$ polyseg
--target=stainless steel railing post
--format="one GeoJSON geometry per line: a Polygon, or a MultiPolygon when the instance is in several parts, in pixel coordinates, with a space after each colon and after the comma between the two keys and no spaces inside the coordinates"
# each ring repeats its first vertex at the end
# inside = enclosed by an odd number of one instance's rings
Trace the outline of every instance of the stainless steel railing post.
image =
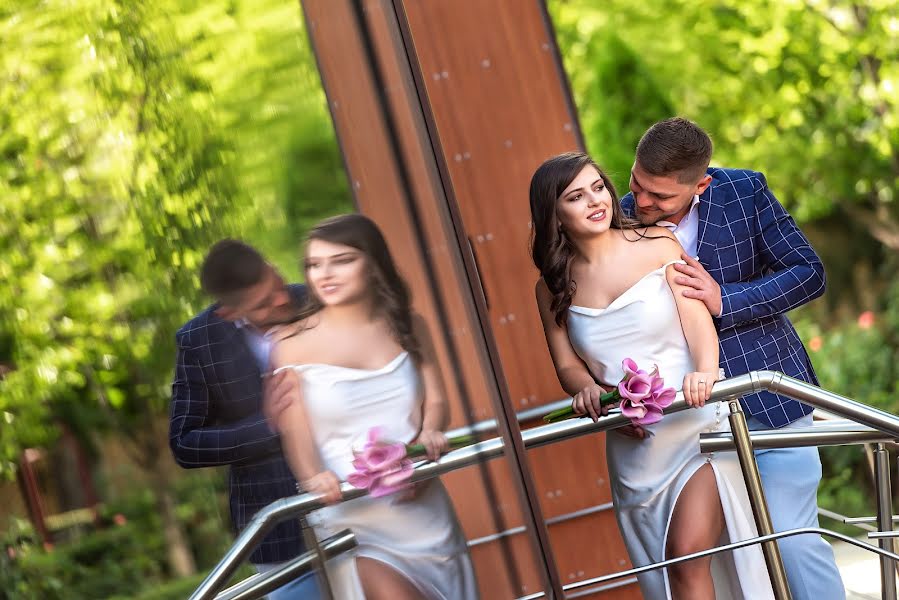
{"type": "Polygon", "coordinates": [[[298,516],[299,523],[304,541],[307,547],[314,553],[316,570],[315,575],[319,584],[319,590],[322,600],[334,600],[333,593],[326,567],[326,561],[327,559],[314,530],[308,521],[308,513],[303,513],[298,516]]]}
{"type": "MultiPolygon", "coordinates": [[[[730,414],[729,419],[740,464],[757,528],[760,536],[772,535],[774,531],[768,508],[745,417],[738,400],[729,401],[730,414]]],[[[763,543],[762,548],[776,600],[791,600],[791,595],[782,559],[777,542],[772,540],[763,543]]]]}
{"type": "MultiPolygon", "coordinates": [[[[878,531],[893,531],[890,466],[888,451],[883,443],[877,443],[873,451],[878,531]]],[[[887,600],[897,600],[897,592],[894,562],[888,557],[881,556],[880,560],[882,599],[887,600]]],[[[879,542],[880,548],[892,552],[894,548],[893,538],[881,538],[879,542]]]]}

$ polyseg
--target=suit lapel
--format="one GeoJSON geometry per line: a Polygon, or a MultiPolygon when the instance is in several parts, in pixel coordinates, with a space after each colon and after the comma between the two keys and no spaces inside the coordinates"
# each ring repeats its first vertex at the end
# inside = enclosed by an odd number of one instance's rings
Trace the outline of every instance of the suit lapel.
{"type": "Polygon", "coordinates": [[[717,181],[713,179],[712,183],[700,197],[699,212],[699,226],[697,252],[700,264],[708,268],[715,256],[716,250],[716,244],[723,222],[724,208],[720,202],[721,194],[716,193],[717,181]]]}

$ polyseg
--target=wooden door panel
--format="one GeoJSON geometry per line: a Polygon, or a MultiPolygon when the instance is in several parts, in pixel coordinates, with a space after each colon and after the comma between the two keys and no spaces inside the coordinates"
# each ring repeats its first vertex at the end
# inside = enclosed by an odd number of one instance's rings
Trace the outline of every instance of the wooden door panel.
{"type": "Polygon", "coordinates": [[[462,219],[477,257],[488,300],[492,326],[513,400],[519,408],[564,397],[555,377],[534,303],[534,285],[537,275],[528,255],[529,218],[527,189],[532,172],[546,156],[578,147],[571,114],[565,98],[565,83],[560,77],[539,2],[466,0],[457,2],[404,2],[420,67],[462,219]]]}
{"type": "MultiPolygon", "coordinates": [[[[504,394],[518,411],[564,397],[553,370],[534,303],[533,287],[537,276],[528,256],[529,220],[527,189],[533,169],[549,155],[580,147],[577,126],[542,3],[537,0],[456,0],[449,2],[362,0],[364,36],[351,0],[304,0],[302,5],[357,207],[381,225],[397,263],[412,288],[416,308],[429,323],[447,388],[453,427],[495,417],[493,407],[504,394]],[[481,323],[475,308],[478,296],[465,269],[460,238],[471,245],[488,302],[488,322],[481,323]],[[508,390],[501,390],[492,368],[482,328],[495,340],[508,390]],[[399,21],[409,35],[399,35],[399,21]]],[[[601,567],[611,571],[622,546],[610,511],[588,512],[610,501],[601,435],[587,437],[530,451],[527,458],[544,515],[563,582],[569,574],[601,567]],[[613,550],[608,559],[589,561],[590,545],[613,550]],[[586,515],[558,523],[554,520],[585,509],[586,515]]],[[[485,598],[514,598],[539,589],[539,566],[527,534],[514,532],[526,522],[509,460],[499,459],[443,476],[469,541],[485,598]]]]}
{"type": "Polygon", "coordinates": [[[487,542],[470,547],[470,552],[475,568],[482,599],[511,600],[543,589],[532,565],[533,561],[524,535],[513,535],[503,539],[487,542]]]}
{"type": "Polygon", "coordinates": [[[528,451],[529,466],[534,474],[544,516],[548,520],[558,516],[600,505],[611,504],[611,492],[608,479],[608,471],[605,459],[605,434],[591,434],[585,436],[534,449],[528,451]]]}

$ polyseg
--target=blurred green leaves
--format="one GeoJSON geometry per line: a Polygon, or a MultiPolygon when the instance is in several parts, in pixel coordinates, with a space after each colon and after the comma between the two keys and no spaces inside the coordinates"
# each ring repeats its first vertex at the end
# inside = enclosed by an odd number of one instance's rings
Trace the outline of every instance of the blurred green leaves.
{"type": "Polygon", "coordinates": [[[247,238],[284,265],[296,266],[300,235],[310,221],[351,206],[315,65],[305,41],[298,5],[271,0],[214,2],[164,0],[152,3],[100,0],[71,2],[27,0],[0,6],[0,256],[0,362],[6,375],[0,382],[0,475],[9,473],[21,448],[51,441],[60,419],[78,428],[84,440],[97,428],[120,429],[164,456],[164,434],[151,426],[168,407],[176,328],[203,305],[196,272],[211,242],[229,234],[247,238]]]}
{"type": "MultiPolygon", "coordinates": [[[[655,0],[648,2],[561,0],[549,3],[590,151],[615,173],[627,153],[631,156],[641,133],[658,118],[678,114],[693,119],[709,131],[716,143],[715,164],[765,171],[771,186],[801,222],[835,214],[862,222],[876,239],[894,250],[899,249],[899,203],[895,192],[899,179],[899,9],[896,0],[857,3],[840,0],[765,0],[749,3],[732,0],[655,0]]],[[[620,186],[626,184],[629,168],[614,180],[620,186]]]]}

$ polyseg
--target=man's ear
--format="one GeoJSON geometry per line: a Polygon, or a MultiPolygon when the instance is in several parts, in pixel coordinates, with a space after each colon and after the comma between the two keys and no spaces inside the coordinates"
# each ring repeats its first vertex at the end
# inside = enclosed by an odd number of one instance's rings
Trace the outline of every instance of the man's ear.
{"type": "Polygon", "coordinates": [[[713,178],[707,174],[698,182],[694,192],[696,195],[700,195],[707,189],[711,182],[713,178]]]}

